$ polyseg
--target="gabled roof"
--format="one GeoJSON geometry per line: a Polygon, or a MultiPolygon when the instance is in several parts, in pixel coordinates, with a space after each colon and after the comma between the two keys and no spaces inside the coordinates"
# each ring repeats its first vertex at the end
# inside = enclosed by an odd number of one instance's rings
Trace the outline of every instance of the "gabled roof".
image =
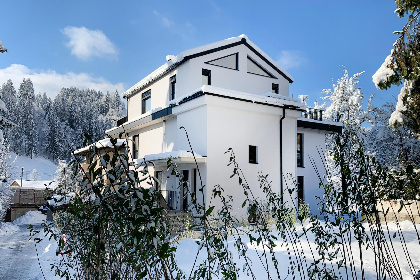
{"type": "Polygon", "coordinates": [[[158,68],[129,89],[122,96],[126,98],[140,91],[169,72],[190,59],[198,57],[239,45],[245,45],[259,57],[274,69],[292,84],[293,79],[289,73],[282,68],[263,51],[251,41],[243,34],[239,36],[230,38],[188,50],[183,52],[177,56],[167,56],[167,62],[158,68]]]}

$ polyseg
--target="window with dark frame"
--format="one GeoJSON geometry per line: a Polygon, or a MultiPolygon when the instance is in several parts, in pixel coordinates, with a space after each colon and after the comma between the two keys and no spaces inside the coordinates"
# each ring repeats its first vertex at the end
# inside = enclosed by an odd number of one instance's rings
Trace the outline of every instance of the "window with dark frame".
{"type": "Polygon", "coordinates": [[[158,181],[159,182],[155,181],[154,183],[155,189],[158,190],[161,188],[162,180],[163,176],[162,178],[162,171],[156,171],[154,172],[154,176],[158,181]]]}
{"type": "Polygon", "coordinates": [[[304,200],[304,176],[297,176],[297,185],[298,193],[297,191],[298,203],[298,208],[301,202],[302,203],[304,200]]]}
{"type": "Polygon", "coordinates": [[[279,84],[273,83],[272,84],[272,93],[274,93],[278,94],[279,92],[279,84]]]}
{"type": "Polygon", "coordinates": [[[211,85],[211,70],[206,69],[202,69],[202,85],[211,85]]]}
{"type": "Polygon", "coordinates": [[[301,133],[297,133],[297,167],[302,167],[304,166],[303,157],[303,134],[301,133]]]}
{"type": "Polygon", "coordinates": [[[142,94],[142,113],[143,114],[151,110],[151,90],[148,90],[142,94]]]}
{"type": "Polygon", "coordinates": [[[182,170],[182,181],[183,179],[182,186],[182,191],[183,199],[182,204],[182,208],[185,212],[188,208],[188,196],[190,195],[189,186],[189,170],[182,170]]]}
{"type": "Polygon", "coordinates": [[[132,141],[133,139],[133,159],[137,159],[138,158],[139,146],[139,137],[138,135],[134,135],[132,141]]]}
{"type": "Polygon", "coordinates": [[[277,79],[276,77],[261,65],[256,61],[249,56],[247,56],[247,73],[272,78],[277,79]]]}
{"type": "Polygon", "coordinates": [[[215,66],[221,67],[223,68],[235,70],[239,70],[238,63],[239,52],[225,56],[221,57],[205,62],[205,64],[209,64],[215,66]]]}
{"type": "Polygon", "coordinates": [[[197,204],[197,196],[196,198],[197,194],[197,169],[193,169],[193,184],[192,188],[193,186],[191,193],[192,191],[192,199],[194,204],[197,204]]]}
{"type": "Polygon", "coordinates": [[[176,75],[175,75],[171,77],[170,78],[170,100],[174,100],[176,97],[176,75]]]}
{"type": "Polygon", "coordinates": [[[249,163],[256,164],[258,163],[257,156],[258,158],[257,150],[257,146],[255,146],[249,145],[249,163]]]}

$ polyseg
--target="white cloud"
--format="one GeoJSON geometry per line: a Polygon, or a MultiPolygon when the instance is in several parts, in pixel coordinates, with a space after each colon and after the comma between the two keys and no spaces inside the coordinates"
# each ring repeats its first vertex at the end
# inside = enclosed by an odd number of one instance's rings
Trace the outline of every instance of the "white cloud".
{"type": "Polygon", "coordinates": [[[117,48],[104,33],[100,30],[90,30],[85,27],[81,27],[67,26],[61,32],[68,37],[69,41],[65,44],[71,51],[71,53],[81,60],[87,60],[93,57],[104,57],[110,59],[116,59],[118,54],[117,48]]]}
{"type": "Polygon", "coordinates": [[[277,62],[280,66],[286,69],[296,68],[300,66],[306,62],[306,59],[304,55],[301,51],[291,50],[286,50],[281,52],[280,56],[277,62]]]}
{"type": "Polygon", "coordinates": [[[156,17],[161,21],[161,23],[163,26],[168,28],[174,25],[174,22],[169,19],[166,17],[160,14],[158,11],[154,10],[153,12],[156,17]]]}
{"type": "Polygon", "coordinates": [[[93,77],[92,75],[85,73],[77,73],[69,72],[64,74],[60,74],[52,70],[44,71],[36,71],[30,69],[24,65],[18,64],[13,64],[8,67],[0,70],[0,86],[9,79],[11,79],[17,91],[23,78],[30,78],[33,83],[36,94],[46,92],[48,96],[53,97],[57,95],[63,87],[76,87],[82,89],[86,89],[86,88],[98,90],[104,92],[108,91],[112,92],[116,90],[121,93],[125,90],[122,83],[113,84],[101,77],[93,77]]]}
{"type": "Polygon", "coordinates": [[[158,11],[154,10],[153,12],[160,22],[162,26],[166,28],[176,35],[180,36],[184,39],[187,39],[192,36],[196,29],[191,23],[187,21],[183,24],[177,23],[174,21],[165,16],[158,12],[158,11]]]}

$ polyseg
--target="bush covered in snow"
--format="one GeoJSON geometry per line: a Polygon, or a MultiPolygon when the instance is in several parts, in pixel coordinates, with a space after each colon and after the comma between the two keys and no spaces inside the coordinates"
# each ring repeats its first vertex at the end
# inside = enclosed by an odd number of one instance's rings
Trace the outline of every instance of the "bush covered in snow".
{"type": "MultiPolygon", "coordinates": [[[[400,279],[416,273],[417,265],[410,256],[417,245],[407,250],[405,242],[401,241],[405,255],[398,255],[383,244],[392,244],[393,239],[386,236],[387,229],[379,224],[378,216],[385,212],[395,215],[397,209],[378,209],[381,192],[395,189],[396,185],[390,173],[381,168],[380,164],[370,157],[365,155],[357,137],[349,137],[350,146],[360,148],[344,152],[344,145],[339,135],[335,136],[334,158],[338,171],[334,171],[342,185],[338,188],[327,180],[321,184],[326,193],[320,200],[321,216],[308,218],[306,227],[297,227],[296,221],[303,223],[308,214],[307,207],[300,207],[294,202],[289,206],[283,203],[281,194],[273,190],[268,175],[259,174],[259,186],[267,196],[265,201],[254,200],[253,190],[236,161],[235,154],[231,149],[227,151],[233,180],[246,197],[242,205],[248,212],[248,223],[236,219],[232,205],[234,197],[224,196],[223,186],[213,186],[211,200],[221,200],[220,208],[209,205],[205,208],[200,203],[190,206],[196,208],[194,219],[190,220],[189,232],[199,231],[200,236],[188,250],[198,250],[188,262],[188,271],[184,270],[183,258],[176,254],[179,245],[171,235],[171,225],[166,218],[166,210],[160,202],[160,193],[152,186],[159,181],[149,174],[149,167],[154,163],[143,161],[139,164],[130,161],[130,150],[124,145],[116,145],[116,139],[110,140],[114,145],[112,152],[105,154],[93,145],[81,185],[67,185],[67,192],[73,189],[74,198],[67,207],[61,208],[54,214],[56,225],[46,225],[45,231],[59,240],[64,232],[70,253],[60,259],[60,263],[53,265],[59,275],[73,279],[234,279],[246,277],[256,279],[262,276],[272,279],[282,279],[289,277],[304,279],[337,279],[341,277],[364,278],[365,270],[381,278],[400,279]],[[278,252],[283,245],[289,257],[287,264],[280,261],[278,252]],[[367,262],[381,265],[375,269],[364,267],[367,262]]],[[[297,191],[294,181],[291,177],[286,184],[286,191],[291,194],[297,191]]],[[[167,166],[176,175],[180,175],[175,164],[170,159],[167,166]]],[[[404,236],[402,229],[397,227],[394,235],[404,236]]],[[[332,175],[327,166],[327,178],[332,175]]],[[[181,178],[179,187],[184,186],[181,178]]],[[[409,179],[402,176],[401,180],[409,179]]]]}

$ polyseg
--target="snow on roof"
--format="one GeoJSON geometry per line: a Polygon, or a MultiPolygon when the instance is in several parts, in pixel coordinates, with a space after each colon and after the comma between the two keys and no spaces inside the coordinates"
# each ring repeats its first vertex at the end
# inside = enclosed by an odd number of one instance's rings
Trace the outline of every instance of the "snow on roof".
{"type": "MultiPolygon", "coordinates": [[[[170,158],[179,159],[189,159],[193,160],[193,156],[192,152],[184,150],[176,150],[178,151],[173,151],[169,152],[154,154],[145,155],[144,158],[138,159],[137,158],[137,163],[141,163],[145,161],[143,160],[149,161],[166,160],[170,158]]],[[[196,159],[203,159],[204,157],[196,153],[194,153],[196,159]]]]}
{"type": "Polygon", "coordinates": [[[300,109],[306,109],[307,106],[298,100],[299,99],[292,98],[278,94],[270,93],[266,93],[261,95],[248,93],[216,87],[208,85],[204,85],[200,88],[195,90],[188,94],[181,96],[170,102],[170,104],[175,105],[179,104],[182,101],[189,98],[191,96],[200,91],[204,93],[211,93],[223,96],[231,97],[239,99],[243,99],[251,101],[255,103],[261,103],[280,106],[294,106],[300,109]]]}
{"type": "MultiPolygon", "coordinates": [[[[74,151],[75,154],[81,154],[85,152],[90,151],[88,150],[94,146],[97,148],[101,149],[102,148],[112,148],[113,146],[113,145],[110,140],[110,138],[105,138],[90,145],[86,147],[81,148],[74,151]]],[[[127,144],[125,139],[117,139],[117,141],[116,146],[118,147],[127,144]]]]}
{"type": "Polygon", "coordinates": [[[22,181],[22,186],[20,186],[21,182],[20,178],[13,181],[16,182],[17,182],[18,186],[17,185],[12,183],[12,188],[15,189],[33,189],[44,190],[48,188],[49,189],[55,189],[57,185],[56,184],[54,181],[46,180],[39,180],[35,181],[25,180],[22,181]]]}
{"type": "Polygon", "coordinates": [[[290,74],[281,67],[264,52],[257,46],[251,41],[248,38],[244,33],[241,36],[228,38],[220,41],[201,46],[191,49],[185,51],[181,53],[177,56],[171,55],[166,56],[167,62],[161,66],[123,93],[123,97],[127,97],[140,90],[145,86],[150,83],[164,75],[168,72],[175,68],[182,63],[187,60],[192,56],[199,53],[214,49],[234,43],[239,42],[244,39],[250,46],[263,56],[279,70],[293,83],[293,79],[290,74]]]}

